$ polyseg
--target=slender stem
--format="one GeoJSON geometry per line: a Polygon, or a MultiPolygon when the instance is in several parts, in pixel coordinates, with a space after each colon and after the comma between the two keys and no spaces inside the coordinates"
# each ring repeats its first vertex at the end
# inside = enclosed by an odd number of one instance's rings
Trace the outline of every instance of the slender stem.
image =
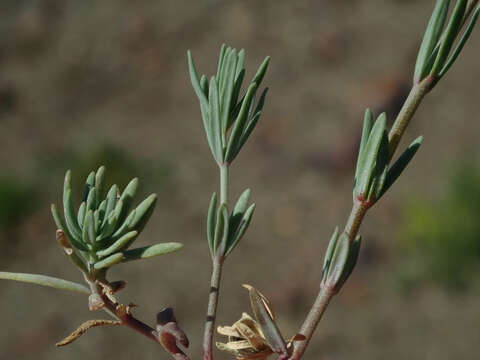
{"type": "Polygon", "coordinates": [[[344,232],[348,234],[350,241],[353,242],[358,233],[360,227],[364,217],[368,209],[361,201],[354,200],[353,206],[346,224],[345,227],[344,232]]]}
{"type": "Polygon", "coordinates": [[[115,303],[107,296],[103,293],[102,289],[98,283],[94,281],[87,279],[87,281],[93,294],[98,294],[102,299],[104,303],[103,309],[115,318],[118,318],[122,323],[122,324],[135,331],[158,343],[159,343],[156,333],[155,329],[135,318],[131,313],[129,307],[122,304],[115,303]]]}
{"type": "MultiPolygon", "coordinates": [[[[431,90],[431,86],[434,81],[432,77],[428,77],[419,83],[414,84],[394,123],[389,133],[389,146],[390,158],[392,158],[405,131],[410,121],[419,105],[426,94],[431,90]]],[[[292,354],[289,360],[299,360],[303,355],[310,341],[312,336],[328,305],[335,292],[322,286],[313,305],[302,326],[299,333],[305,336],[305,340],[294,342],[292,354]]],[[[349,235],[350,241],[353,241],[357,235],[365,215],[372,204],[366,204],[354,198],[353,206],[345,227],[344,231],[349,235]]]]}
{"type": "Polygon", "coordinates": [[[314,332],[326,309],[330,301],[334,294],[335,293],[325,287],[321,287],[317,297],[306,319],[301,328],[299,333],[305,336],[306,340],[295,342],[294,345],[294,349],[290,358],[292,360],[297,360],[301,359],[311,339],[314,332]]]}
{"type": "Polygon", "coordinates": [[[219,293],[219,289],[221,278],[223,261],[217,257],[214,259],[210,287],[209,300],[205,325],[203,346],[204,354],[204,360],[209,360],[213,359],[212,348],[213,350],[213,343],[214,329],[217,309],[219,293]]]}
{"type": "MultiPolygon", "coordinates": [[[[335,294],[335,290],[322,286],[321,287],[316,299],[300,330],[300,334],[305,336],[305,340],[294,342],[292,354],[290,358],[292,360],[299,360],[303,355],[312,337],[314,332],[326,309],[331,299],[335,294]]],[[[369,208],[362,204],[363,203],[355,199],[345,227],[344,232],[348,234],[351,242],[353,241],[357,235],[363,219],[369,208]]]]}
{"type": "Polygon", "coordinates": [[[224,164],[223,164],[219,166],[220,170],[220,204],[227,204],[228,202],[228,180],[229,170],[228,165],[224,164]]]}
{"type": "MultiPolygon", "coordinates": [[[[204,331],[203,350],[203,356],[204,360],[213,360],[213,343],[214,331],[219,295],[219,288],[221,279],[223,262],[224,258],[220,248],[213,260],[213,266],[210,285],[209,301],[208,302],[206,319],[204,331]]],[[[219,164],[220,172],[220,204],[228,204],[228,180],[229,171],[228,164],[219,164]]]]}
{"type": "Polygon", "coordinates": [[[390,159],[392,158],[407,127],[411,119],[415,113],[424,96],[431,90],[431,86],[434,80],[432,77],[428,77],[416,84],[414,84],[392,127],[389,133],[389,147],[390,159]]]}

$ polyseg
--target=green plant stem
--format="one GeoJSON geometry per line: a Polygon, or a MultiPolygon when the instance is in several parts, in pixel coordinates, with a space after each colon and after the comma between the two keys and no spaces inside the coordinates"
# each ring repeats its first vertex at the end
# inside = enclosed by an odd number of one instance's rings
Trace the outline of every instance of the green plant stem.
{"type": "Polygon", "coordinates": [[[424,97],[431,89],[432,84],[434,80],[432,77],[428,77],[418,83],[414,84],[393,125],[389,133],[389,149],[390,159],[393,158],[394,154],[405,131],[410,121],[424,97]]]}
{"type": "MultiPolygon", "coordinates": [[[[414,84],[393,125],[389,133],[389,144],[390,158],[392,158],[407,127],[416,110],[424,97],[431,89],[434,78],[428,77],[421,82],[414,84]]],[[[301,359],[310,341],[312,336],[328,305],[335,292],[322,286],[321,287],[316,299],[298,334],[305,335],[305,340],[294,342],[292,353],[289,360],[297,360],[301,359]]],[[[363,220],[368,210],[373,204],[367,204],[358,199],[354,199],[353,205],[345,227],[344,232],[348,234],[351,242],[355,240],[363,220]]]]}
{"type": "MultiPolygon", "coordinates": [[[[223,260],[224,260],[223,256],[220,252],[213,258],[213,266],[210,285],[210,289],[204,333],[203,348],[203,356],[204,360],[213,360],[213,343],[214,331],[219,295],[219,288],[221,279],[223,260]]],[[[229,169],[227,164],[219,164],[220,174],[220,204],[228,204],[228,181],[229,169]]]]}
{"type": "Polygon", "coordinates": [[[332,291],[324,287],[321,287],[316,299],[307,317],[300,330],[299,334],[304,335],[307,340],[299,341],[295,342],[293,351],[290,357],[291,360],[297,360],[301,359],[311,339],[314,332],[326,309],[330,301],[334,294],[332,291]]]}
{"type": "Polygon", "coordinates": [[[217,309],[219,293],[219,288],[221,279],[223,262],[219,256],[216,256],[213,262],[213,268],[211,278],[210,287],[209,300],[205,325],[203,347],[204,354],[203,356],[204,360],[209,360],[213,359],[213,345],[214,329],[217,309]]]}
{"type": "Polygon", "coordinates": [[[229,170],[228,165],[224,164],[223,164],[219,166],[220,170],[220,204],[227,204],[228,202],[228,180],[229,170]]]}

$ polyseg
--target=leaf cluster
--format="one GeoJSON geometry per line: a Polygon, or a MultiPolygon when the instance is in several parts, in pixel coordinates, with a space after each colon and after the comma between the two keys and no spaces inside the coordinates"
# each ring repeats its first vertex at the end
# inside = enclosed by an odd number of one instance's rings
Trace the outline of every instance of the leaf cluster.
{"type": "Polygon", "coordinates": [[[101,166],[96,172],[91,172],[85,182],[82,199],[77,211],[75,212],[73,201],[71,178],[71,172],[67,171],[64,182],[63,198],[64,220],[54,204],[51,208],[52,214],[59,231],[57,235],[58,241],[72,261],[89,278],[94,279],[105,274],[106,270],[116,264],[129,261],[142,259],[171,252],[179,249],[182,244],[174,243],[164,243],[133,249],[129,249],[145,226],[154,210],[157,198],[156,194],[152,194],[132,209],[133,202],[138,186],[138,178],[131,180],[121,194],[117,185],[112,185],[105,195],[105,167],[101,166]]]}
{"type": "Polygon", "coordinates": [[[414,82],[417,83],[430,76],[433,80],[432,87],[441,79],[454,63],[469,38],[478,18],[480,11],[480,5],[477,5],[479,0],[457,0],[449,16],[451,0],[437,0],[436,4],[429,21],[419,51],[416,63],[414,77],[414,82]]]}
{"type": "Polygon", "coordinates": [[[244,94],[240,96],[245,73],[244,63],[245,53],[243,49],[239,51],[223,45],[220,51],[217,73],[208,80],[205,75],[199,77],[190,50],[187,54],[190,76],[193,87],[200,103],[201,113],[208,143],[214,158],[218,164],[230,163],[234,160],[252,132],[260,118],[268,88],[263,89],[258,100],[256,100],[257,91],[263,79],[269,63],[270,58],[266,57],[258,69],[244,94]]]}

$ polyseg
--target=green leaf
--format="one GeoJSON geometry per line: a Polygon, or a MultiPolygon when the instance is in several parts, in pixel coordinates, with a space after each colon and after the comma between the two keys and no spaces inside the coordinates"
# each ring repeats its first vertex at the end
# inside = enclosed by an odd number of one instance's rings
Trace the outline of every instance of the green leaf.
{"type": "Polygon", "coordinates": [[[337,291],[339,290],[340,280],[345,271],[350,254],[350,240],[348,235],[344,231],[339,237],[332,254],[331,261],[325,280],[325,284],[329,287],[337,291]]]}
{"type": "Polygon", "coordinates": [[[267,56],[259,67],[251,83],[260,86],[261,83],[263,79],[267,69],[270,61],[270,57],[268,56],[267,56]]]}
{"type": "Polygon", "coordinates": [[[448,71],[455,61],[462,50],[465,44],[469,38],[478,18],[480,11],[480,5],[475,10],[471,19],[464,33],[461,38],[456,47],[446,62],[444,66],[440,71],[438,75],[440,79],[448,71]]]}
{"type": "Polygon", "coordinates": [[[276,323],[268,301],[265,296],[249,285],[243,285],[249,292],[252,310],[257,321],[259,323],[266,340],[274,352],[278,354],[284,355],[288,354],[287,348],[283,337],[276,323]]]}
{"type": "Polygon", "coordinates": [[[361,243],[361,237],[359,234],[352,243],[350,249],[348,259],[341,277],[336,287],[338,291],[344,284],[348,279],[356,265],[358,259],[361,243]]]}
{"type": "Polygon", "coordinates": [[[97,196],[96,189],[95,187],[91,187],[87,197],[86,204],[86,210],[95,210],[96,206],[96,200],[97,196]]]}
{"type": "Polygon", "coordinates": [[[209,93],[210,129],[212,136],[212,140],[214,147],[214,151],[215,159],[219,162],[223,162],[223,138],[222,127],[220,118],[219,99],[217,84],[214,76],[210,81],[209,93]]]}
{"type": "Polygon", "coordinates": [[[220,89],[220,116],[222,128],[222,132],[224,133],[227,131],[228,123],[231,107],[233,100],[232,96],[234,91],[236,70],[237,64],[237,54],[234,49],[227,60],[225,68],[225,72],[224,83],[221,84],[220,89]]]}
{"type": "Polygon", "coordinates": [[[121,253],[116,253],[94,264],[94,269],[98,270],[108,268],[116,264],[120,263],[123,259],[123,254],[121,253]]]}
{"type": "Polygon", "coordinates": [[[174,252],[180,250],[183,246],[181,243],[171,242],[169,243],[161,243],[149,246],[128,250],[123,253],[124,256],[122,261],[124,262],[149,258],[155,256],[162,255],[174,252]]]}
{"type": "Polygon", "coordinates": [[[207,99],[203,91],[200,82],[190,50],[188,50],[187,53],[190,77],[192,85],[199,99],[200,103],[204,103],[203,104],[205,107],[207,103],[207,99]]]}
{"type": "Polygon", "coordinates": [[[372,194],[369,194],[369,202],[375,202],[380,197],[386,179],[389,161],[390,161],[389,152],[389,147],[388,134],[386,130],[384,131],[379,148],[376,162],[375,167],[374,176],[375,186],[373,186],[371,190],[372,194]]]}
{"type": "MultiPolygon", "coordinates": [[[[110,237],[114,232],[117,226],[118,222],[119,211],[118,211],[113,210],[108,216],[106,224],[103,228],[101,234],[97,237],[97,241],[101,241],[110,237]]],[[[121,207],[121,201],[118,201],[116,208],[117,206],[121,207]]]]}
{"type": "Polygon", "coordinates": [[[77,218],[74,211],[73,205],[71,183],[71,172],[72,171],[68,170],[65,177],[63,198],[64,212],[67,227],[72,235],[77,238],[81,238],[81,231],[79,226],[77,222],[77,218]]]}
{"type": "Polygon", "coordinates": [[[234,153],[237,148],[239,144],[239,141],[242,135],[248,115],[248,111],[253,100],[257,87],[256,83],[252,83],[248,89],[244,99],[241,106],[240,111],[234,123],[234,127],[230,136],[226,152],[225,158],[227,162],[231,163],[236,155],[234,153]]]}
{"type": "Polygon", "coordinates": [[[80,241],[73,237],[66,226],[62,220],[60,215],[55,205],[53,203],[51,206],[51,212],[55,222],[58,229],[62,230],[65,233],[72,244],[74,246],[78,249],[84,251],[88,251],[88,250],[87,246],[80,241]]]}
{"type": "Polygon", "coordinates": [[[418,55],[415,68],[414,81],[416,83],[420,82],[430,71],[431,64],[429,64],[429,60],[441,36],[445,23],[450,1],[448,0],[437,0],[436,4],[426,29],[424,36],[418,55]]]}
{"type": "Polygon", "coordinates": [[[388,171],[386,178],[385,183],[382,190],[381,197],[387,191],[398,178],[407,166],[417,152],[423,141],[423,136],[420,136],[411,143],[408,147],[391,167],[388,171]]]}
{"type": "Polygon", "coordinates": [[[335,250],[338,239],[339,230],[338,226],[337,226],[334,231],[328,244],[328,245],[324,258],[323,268],[322,271],[322,280],[323,280],[328,272],[331,262],[334,251],[335,250]]]}
{"type": "Polygon", "coordinates": [[[222,43],[220,51],[218,64],[217,71],[217,78],[221,77],[220,76],[221,71],[223,66],[223,63],[225,55],[226,49],[226,45],[222,43]]]}
{"type": "Polygon", "coordinates": [[[207,218],[207,238],[210,251],[212,258],[215,254],[216,250],[215,244],[214,246],[215,228],[216,215],[217,205],[217,194],[214,192],[210,201],[207,218]]]}
{"type": "Polygon", "coordinates": [[[97,251],[96,254],[101,258],[108,256],[114,253],[122,250],[132,243],[132,239],[133,240],[137,237],[138,233],[138,231],[131,231],[125,234],[112,244],[112,245],[105,249],[97,251]]]}
{"type": "Polygon", "coordinates": [[[96,236],[95,237],[94,223],[94,219],[92,210],[88,210],[84,221],[82,235],[83,242],[87,244],[87,243],[94,244],[96,236]]]}
{"type": "Polygon", "coordinates": [[[434,64],[429,74],[436,76],[443,67],[448,56],[450,52],[452,46],[460,30],[465,12],[468,0],[458,0],[454,8],[448,24],[445,30],[444,36],[442,39],[438,54],[434,64]]]}
{"type": "Polygon", "coordinates": [[[117,185],[113,185],[110,189],[107,194],[106,201],[107,202],[105,212],[105,216],[102,225],[102,229],[104,228],[107,222],[108,217],[114,209],[116,205],[117,197],[118,193],[118,189],[117,185]]]}
{"type": "Polygon", "coordinates": [[[217,224],[215,232],[214,241],[214,248],[216,249],[215,254],[219,248],[219,250],[224,257],[229,233],[229,216],[226,204],[221,204],[218,210],[217,217],[217,224]]]}
{"type": "Polygon", "coordinates": [[[153,213],[157,200],[157,194],[151,194],[144,200],[135,208],[135,215],[130,224],[129,229],[136,230],[139,232],[141,232],[153,213]]]}
{"type": "Polygon", "coordinates": [[[228,240],[226,249],[225,256],[228,256],[232,250],[236,247],[240,240],[243,236],[248,228],[255,209],[255,204],[252,204],[245,212],[235,232],[230,235],[228,240]]]}
{"type": "Polygon", "coordinates": [[[130,208],[132,204],[133,200],[138,188],[138,178],[133,178],[125,188],[121,196],[119,202],[120,200],[123,204],[123,205],[119,214],[118,219],[119,223],[122,223],[125,219],[130,208]]]}
{"type": "Polygon", "coordinates": [[[100,166],[96,173],[95,178],[95,186],[97,190],[97,206],[99,205],[100,201],[103,197],[104,196],[105,178],[105,170],[106,170],[105,166],[100,166]]]}
{"type": "Polygon", "coordinates": [[[216,218],[216,222],[214,235],[213,248],[215,255],[217,251],[217,250],[222,238],[223,234],[224,225],[225,217],[223,216],[225,209],[226,211],[226,206],[225,204],[221,204],[218,209],[217,211],[216,218]]]}
{"type": "Polygon", "coordinates": [[[240,196],[237,201],[235,206],[230,217],[230,221],[229,228],[231,233],[236,231],[238,226],[239,225],[244,214],[248,206],[249,199],[250,197],[251,191],[250,189],[246,189],[240,196]]]}
{"type": "Polygon", "coordinates": [[[357,181],[359,173],[360,165],[360,160],[362,159],[362,155],[369,137],[373,124],[373,115],[370,109],[368,107],[365,112],[361,139],[359,147],[358,155],[357,160],[355,176],[355,182],[357,181]]]}
{"type": "Polygon", "coordinates": [[[77,213],[77,221],[82,229],[84,221],[84,220],[86,212],[86,203],[84,202],[82,202],[77,213]]]}
{"type": "Polygon", "coordinates": [[[71,291],[86,294],[91,294],[88,288],[80,284],[73,282],[53,277],[42,275],[22,273],[0,272],[0,279],[17,281],[35,284],[43,286],[56,288],[58,289],[71,291]]]}
{"type": "Polygon", "coordinates": [[[85,184],[84,189],[82,196],[82,202],[86,202],[88,196],[90,192],[90,189],[95,186],[95,172],[92,171],[88,176],[85,184]]]}
{"type": "Polygon", "coordinates": [[[364,149],[360,155],[360,158],[358,164],[358,181],[355,187],[356,191],[355,192],[357,196],[367,196],[372,182],[376,163],[380,147],[385,134],[386,122],[386,116],[384,112],[377,119],[370,133],[370,135],[364,149]]]}

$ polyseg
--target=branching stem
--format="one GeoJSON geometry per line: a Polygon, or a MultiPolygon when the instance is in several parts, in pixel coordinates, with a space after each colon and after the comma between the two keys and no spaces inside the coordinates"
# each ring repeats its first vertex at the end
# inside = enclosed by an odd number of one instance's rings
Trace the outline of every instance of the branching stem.
{"type": "MultiPolygon", "coordinates": [[[[431,89],[433,78],[428,77],[419,83],[414,84],[393,125],[389,133],[389,146],[390,158],[392,158],[407,127],[416,110],[424,97],[431,89]]],[[[335,292],[322,286],[313,305],[302,326],[299,333],[305,336],[305,340],[294,342],[292,353],[289,360],[297,360],[301,359],[308,345],[315,330],[335,292]]],[[[349,235],[350,241],[353,241],[357,235],[365,215],[372,204],[366,204],[359,199],[354,199],[353,206],[345,227],[344,231],[349,235]]]]}
{"type": "MultiPolygon", "coordinates": [[[[213,266],[210,285],[209,301],[208,302],[204,333],[203,346],[203,360],[213,360],[213,341],[215,324],[219,295],[219,290],[222,272],[223,256],[220,252],[213,258],[213,266]]],[[[228,204],[228,177],[229,171],[228,164],[219,164],[220,174],[220,204],[228,204]]]]}

